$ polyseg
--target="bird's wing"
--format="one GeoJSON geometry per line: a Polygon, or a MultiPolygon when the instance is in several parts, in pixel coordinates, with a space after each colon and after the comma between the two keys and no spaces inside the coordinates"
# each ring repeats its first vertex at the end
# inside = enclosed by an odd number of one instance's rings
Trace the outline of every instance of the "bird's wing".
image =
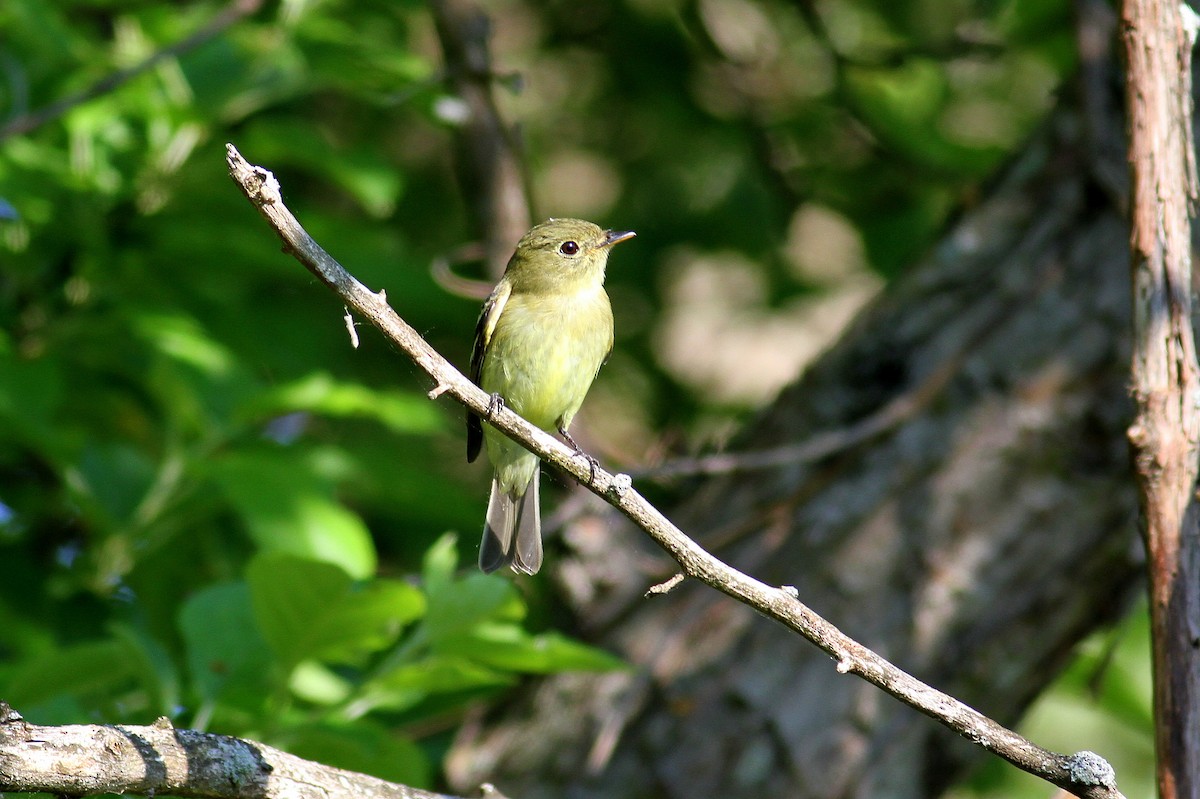
{"type": "MultiPolygon", "coordinates": [[[[597,374],[599,373],[599,369],[605,365],[609,359],[613,351],[615,339],[614,338],[614,328],[611,319],[611,306],[609,312],[608,337],[608,344],[607,349],[597,369],[597,374]]],[[[607,295],[604,295],[606,302],[607,300],[607,295]]]]}
{"type": "MultiPolygon", "coordinates": [[[[511,285],[505,280],[501,280],[485,302],[477,324],[470,366],[470,376],[475,385],[480,385],[484,359],[498,320],[511,293],[511,285]]],[[[470,463],[477,458],[481,450],[483,439],[482,423],[479,416],[467,410],[467,458],[470,463]]]]}

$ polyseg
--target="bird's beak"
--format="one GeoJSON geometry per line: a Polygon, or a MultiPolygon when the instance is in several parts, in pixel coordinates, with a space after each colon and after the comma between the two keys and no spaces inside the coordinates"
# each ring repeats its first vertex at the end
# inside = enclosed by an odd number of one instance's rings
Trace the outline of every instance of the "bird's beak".
{"type": "Polygon", "coordinates": [[[623,241],[627,240],[636,236],[635,231],[620,231],[606,230],[604,233],[604,239],[600,246],[607,247],[623,241]]]}

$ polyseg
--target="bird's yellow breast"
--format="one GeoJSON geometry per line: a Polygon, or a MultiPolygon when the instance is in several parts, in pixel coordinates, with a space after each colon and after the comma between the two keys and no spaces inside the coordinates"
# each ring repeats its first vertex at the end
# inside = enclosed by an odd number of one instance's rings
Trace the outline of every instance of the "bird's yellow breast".
{"type": "Polygon", "coordinates": [[[489,340],[480,375],[480,385],[486,392],[499,394],[512,409],[543,429],[552,430],[560,424],[569,425],[612,346],[613,319],[608,298],[602,287],[594,286],[571,294],[550,298],[515,292],[508,298],[489,340]]]}

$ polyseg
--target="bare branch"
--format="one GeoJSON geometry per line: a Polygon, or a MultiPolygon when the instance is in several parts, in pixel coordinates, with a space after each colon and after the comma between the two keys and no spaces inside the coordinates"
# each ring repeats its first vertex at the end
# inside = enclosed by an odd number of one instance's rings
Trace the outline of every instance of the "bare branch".
{"type": "Polygon", "coordinates": [[[0,126],[0,141],[29,132],[60,117],[73,108],[114,90],[133,78],[151,69],[166,59],[176,57],[208,41],[245,17],[256,12],[262,5],[263,0],[231,0],[228,5],[207,24],[183,40],[162,49],[132,67],[114,72],[79,92],[35,111],[17,117],[0,126]]]}
{"type": "Polygon", "coordinates": [[[685,575],[681,573],[676,573],[665,581],[652,586],[645,591],[645,596],[667,594],[686,579],[685,575]]]}
{"type": "MultiPolygon", "coordinates": [[[[627,475],[616,475],[577,459],[573,450],[504,407],[491,413],[490,424],[572,477],[626,515],[677,561],[685,575],[699,580],[797,632],[831,656],[840,671],[855,674],[1005,760],[1080,797],[1114,799],[1121,796],[1110,778],[1104,783],[1083,783],[1080,775],[1104,774],[1103,769],[1082,769],[1077,766],[1083,754],[1066,756],[1045,750],[952,697],[926,685],[852,639],[799,602],[795,588],[769,586],[722,563],[678,529],[633,488],[627,475]]],[[[276,231],[290,253],[353,308],[368,319],[452,397],[481,416],[487,412],[490,397],[439,355],[394,311],[350,275],[312,240],[282,203],[278,184],[269,171],[248,164],[232,145],[227,145],[227,159],[231,175],[276,231]]]]}
{"type": "Polygon", "coordinates": [[[502,119],[492,94],[495,76],[492,68],[488,42],[490,27],[488,17],[469,0],[431,0],[430,6],[445,59],[447,80],[451,90],[464,102],[467,113],[456,138],[457,164],[464,197],[471,199],[474,225],[483,234],[485,257],[491,275],[497,277],[502,272],[511,252],[511,246],[530,226],[531,218],[525,176],[516,134],[502,119]]]}
{"type": "Polygon", "coordinates": [[[892,399],[876,411],[842,428],[822,431],[802,441],[762,450],[717,453],[698,457],[673,459],[647,469],[634,471],[636,477],[649,477],[662,480],[696,475],[714,475],[776,468],[780,466],[812,463],[866,443],[893,430],[921,413],[940,396],[982,341],[1023,302],[1032,301],[1045,287],[1048,277],[1041,282],[1032,284],[1006,302],[997,303],[988,314],[972,320],[972,328],[957,341],[955,346],[922,381],[892,399]]]}
{"type": "Polygon", "coordinates": [[[474,299],[482,302],[490,293],[494,285],[494,280],[476,280],[463,277],[454,272],[454,266],[462,262],[483,260],[485,256],[484,248],[476,241],[456,248],[452,251],[434,259],[430,266],[430,272],[436,284],[449,294],[459,297],[474,299]]]}
{"type": "Polygon", "coordinates": [[[877,411],[844,428],[823,431],[803,441],[769,449],[744,452],[725,452],[690,458],[673,459],[644,470],[635,471],[634,475],[662,479],[770,469],[783,465],[811,463],[862,444],[895,428],[922,411],[950,381],[962,364],[975,341],[975,337],[962,339],[959,350],[948,358],[926,379],[912,389],[897,396],[877,411]]]}
{"type": "Polygon", "coordinates": [[[307,761],[264,744],[227,736],[174,728],[166,717],[149,726],[72,725],[55,727],[30,725],[0,702],[0,764],[0,792],[46,792],[67,797],[108,793],[166,794],[213,799],[298,799],[450,799],[454,798],[307,761]]]}

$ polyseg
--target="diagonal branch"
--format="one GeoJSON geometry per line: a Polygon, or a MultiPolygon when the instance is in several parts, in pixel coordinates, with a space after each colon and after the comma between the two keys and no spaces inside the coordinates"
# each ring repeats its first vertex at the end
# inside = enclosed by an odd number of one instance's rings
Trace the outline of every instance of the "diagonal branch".
{"type": "MultiPolygon", "coordinates": [[[[677,561],[683,574],[696,579],[749,606],[806,638],[835,659],[837,672],[856,675],[1018,767],[1085,799],[1116,799],[1122,796],[1115,786],[1114,771],[1103,759],[1087,751],[1068,756],[1047,751],[960,701],[925,684],[846,635],[800,602],[795,588],[769,586],[723,563],[690,539],[632,487],[630,478],[591,465],[554,437],[538,429],[505,407],[489,416],[493,426],[572,477],[626,515],[677,561]]],[[[284,249],[339,295],[343,302],[368,319],[437,383],[430,396],[447,394],[476,413],[487,417],[490,397],[444,359],[389,307],[382,293],[376,294],[357,281],[311,238],[283,204],[278,183],[268,170],[250,165],[232,145],[227,145],[227,161],[231,176],[284,242],[284,249]]]]}

